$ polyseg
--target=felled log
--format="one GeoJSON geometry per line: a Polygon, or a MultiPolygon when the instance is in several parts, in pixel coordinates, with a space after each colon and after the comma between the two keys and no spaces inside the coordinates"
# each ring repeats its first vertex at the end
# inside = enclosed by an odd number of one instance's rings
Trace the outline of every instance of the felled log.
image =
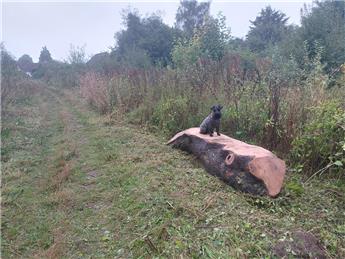
{"type": "Polygon", "coordinates": [[[248,193],[256,195],[267,195],[274,197],[279,194],[283,183],[286,169],[285,162],[277,157],[271,152],[261,147],[245,143],[222,134],[220,136],[214,135],[213,137],[199,133],[199,128],[190,128],[175,135],[167,144],[196,155],[200,159],[206,169],[209,173],[218,177],[222,180],[236,189],[248,193]]]}

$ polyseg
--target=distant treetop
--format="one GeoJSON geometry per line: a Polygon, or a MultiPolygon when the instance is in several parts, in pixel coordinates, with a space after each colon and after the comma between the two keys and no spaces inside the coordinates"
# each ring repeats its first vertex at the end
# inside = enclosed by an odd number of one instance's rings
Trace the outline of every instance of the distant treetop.
{"type": "Polygon", "coordinates": [[[39,58],[39,63],[47,63],[52,61],[52,58],[50,53],[46,46],[44,46],[41,51],[39,58]]]}
{"type": "Polygon", "coordinates": [[[273,9],[269,6],[265,7],[267,8],[262,9],[260,13],[254,21],[249,21],[252,25],[247,35],[247,41],[251,50],[260,52],[272,45],[274,45],[282,40],[285,33],[287,29],[287,22],[289,18],[283,13],[279,11],[273,9]]]}
{"type": "Polygon", "coordinates": [[[205,19],[209,14],[210,6],[210,2],[206,2],[200,3],[196,0],[182,0],[176,14],[176,27],[183,30],[189,39],[194,33],[195,29],[197,29],[204,25],[205,19]]]}
{"type": "Polygon", "coordinates": [[[18,66],[21,70],[25,72],[29,72],[31,73],[35,67],[35,63],[34,65],[32,58],[29,55],[25,54],[19,58],[17,62],[18,66]]]}

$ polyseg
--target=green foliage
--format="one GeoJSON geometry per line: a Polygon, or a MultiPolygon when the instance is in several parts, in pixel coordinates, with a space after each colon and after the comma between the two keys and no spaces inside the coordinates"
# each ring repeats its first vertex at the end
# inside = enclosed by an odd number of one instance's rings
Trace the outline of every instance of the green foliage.
{"type": "Polygon", "coordinates": [[[284,57],[289,58],[293,57],[299,65],[301,67],[303,67],[305,54],[308,51],[302,46],[305,46],[305,42],[304,44],[300,31],[300,27],[295,25],[291,25],[287,26],[285,34],[281,36],[283,36],[282,40],[275,45],[279,48],[279,51],[284,57]]]}
{"type": "Polygon", "coordinates": [[[313,60],[319,60],[323,69],[333,79],[328,83],[329,87],[335,84],[341,85],[338,78],[341,77],[341,66],[345,61],[345,13],[344,15],[345,5],[344,1],[338,1],[328,0],[320,2],[317,1],[309,8],[305,5],[301,18],[301,26],[289,26],[283,41],[278,44],[282,54],[287,57],[293,56],[301,68],[307,71],[313,60]]]}
{"type": "Polygon", "coordinates": [[[270,58],[271,62],[270,68],[267,79],[272,80],[271,85],[274,87],[291,87],[296,86],[300,82],[301,78],[301,74],[302,72],[297,63],[293,57],[285,57],[280,53],[278,48],[273,48],[270,52],[270,58]]]}
{"type": "Polygon", "coordinates": [[[8,52],[3,44],[1,44],[1,98],[1,105],[3,106],[13,101],[14,94],[13,90],[15,89],[16,84],[18,80],[19,72],[18,74],[16,62],[14,59],[8,52]]]}
{"type": "Polygon", "coordinates": [[[199,58],[203,55],[201,47],[202,43],[200,38],[198,37],[200,36],[194,36],[191,40],[187,41],[179,41],[175,46],[172,52],[172,58],[174,65],[178,68],[184,69],[191,65],[195,64],[199,58]]]}
{"type": "Polygon", "coordinates": [[[227,45],[227,50],[231,52],[232,51],[245,51],[249,52],[249,47],[248,49],[247,43],[244,39],[235,37],[231,37],[227,45]]]}
{"type": "Polygon", "coordinates": [[[29,55],[25,54],[19,58],[17,62],[18,66],[22,71],[32,73],[36,66],[33,62],[32,58],[29,55]]]}
{"type": "Polygon", "coordinates": [[[39,58],[39,63],[48,63],[52,61],[53,60],[49,51],[46,46],[44,46],[41,51],[39,58]]]}
{"type": "Polygon", "coordinates": [[[135,46],[134,45],[131,49],[128,45],[120,55],[119,61],[121,65],[128,67],[137,68],[148,68],[152,66],[152,61],[147,52],[144,50],[135,46]]]}
{"type": "Polygon", "coordinates": [[[270,47],[275,45],[282,40],[284,35],[287,31],[287,24],[288,19],[285,14],[279,11],[274,10],[269,6],[265,7],[267,8],[261,10],[260,15],[256,17],[255,21],[251,21],[252,26],[251,26],[247,36],[247,41],[251,50],[257,52],[261,52],[270,47]]]}
{"type": "Polygon", "coordinates": [[[198,124],[201,117],[194,113],[194,116],[190,116],[190,110],[196,110],[191,107],[195,106],[192,100],[185,97],[179,96],[167,98],[162,98],[154,109],[151,121],[152,124],[162,130],[166,133],[170,135],[187,128],[194,126],[198,124]]]}
{"type": "Polygon", "coordinates": [[[227,28],[225,24],[225,17],[219,14],[217,19],[210,16],[206,17],[204,24],[197,30],[192,38],[188,39],[182,39],[176,43],[172,52],[172,59],[175,66],[183,69],[190,66],[194,66],[199,59],[203,59],[220,60],[224,56],[228,42],[230,38],[229,30],[227,28]]]}
{"type": "Polygon", "coordinates": [[[226,47],[230,38],[230,32],[225,23],[225,17],[220,13],[217,18],[213,18],[212,16],[208,16],[205,20],[204,25],[196,32],[199,36],[201,40],[201,50],[203,54],[203,57],[209,58],[213,60],[220,60],[224,56],[226,47]]]}
{"type": "Polygon", "coordinates": [[[293,148],[291,154],[293,161],[302,166],[303,165],[304,173],[313,173],[324,168],[331,172],[343,172],[345,163],[345,112],[344,108],[340,102],[330,101],[315,107],[311,108],[311,114],[310,118],[301,130],[299,135],[293,142],[293,148]]]}
{"type": "Polygon", "coordinates": [[[137,12],[129,11],[123,18],[126,29],[116,33],[117,44],[114,50],[118,59],[126,64],[134,60],[134,64],[128,64],[132,66],[137,67],[147,66],[147,63],[167,65],[171,59],[170,55],[174,39],[175,31],[167,25],[163,23],[161,17],[153,14],[146,18],[142,18],[137,12]]]}
{"type": "Polygon", "coordinates": [[[7,109],[9,105],[22,100],[26,99],[35,89],[40,83],[32,81],[22,70],[18,69],[17,63],[10,53],[6,50],[4,45],[2,44],[0,45],[1,51],[1,104],[2,110],[7,109]]]}
{"type": "Polygon", "coordinates": [[[70,47],[69,54],[67,58],[67,62],[70,64],[75,65],[85,64],[87,59],[85,51],[85,45],[80,47],[81,46],[75,46],[71,44],[70,47]]]}
{"type": "Polygon", "coordinates": [[[114,72],[120,65],[117,61],[115,56],[107,52],[103,52],[95,55],[91,57],[89,61],[86,64],[87,69],[107,76],[114,72]]]}
{"type": "Polygon", "coordinates": [[[296,196],[300,197],[303,193],[304,195],[304,188],[299,182],[295,181],[288,181],[290,182],[286,183],[285,187],[288,191],[289,192],[296,196]]]}
{"type": "Polygon", "coordinates": [[[18,74],[17,69],[17,65],[15,60],[11,55],[5,48],[4,44],[2,44],[0,45],[1,49],[1,76],[2,84],[11,78],[15,77],[18,74]]]}
{"type": "Polygon", "coordinates": [[[181,97],[177,96],[174,98],[166,99],[162,99],[157,105],[155,109],[153,114],[152,119],[153,124],[166,131],[170,133],[176,132],[184,128],[186,122],[186,118],[185,114],[187,111],[188,104],[187,106],[188,99],[181,97]]]}
{"type": "Polygon", "coordinates": [[[344,23],[345,15],[345,1],[326,0],[328,1],[316,1],[314,6],[310,8],[305,7],[304,11],[302,15],[300,31],[301,39],[300,43],[307,40],[308,46],[308,52],[311,58],[317,54],[318,43],[324,48],[324,52],[322,54],[322,63],[326,65],[325,69],[328,73],[337,68],[345,62],[345,21],[344,23]]]}
{"type": "Polygon", "coordinates": [[[315,46],[315,54],[312,56],[309,55],[308,48],[308,43],[306,40],[304,43],[304,60],[303,71],[306,76],[306,85],[309,87],[316,89],[321,88],[325,88],[328,84],[329,79],[329,75],[325,73],[324,72],[325,65],[322,61],[322,53],[324,52],[324,48],[319,44],[316,41],[315,46]]]}
{"type": "Polygon", "coordinates": [[[173,59],[178,69],[151,69],[143,70],[131,69],[122,72],[111,79],[108,91],[109,98],[112,109],[121,113],[129,113],[129,121],[145,125],[152,125],[171,134],[180,129],[199,125],[204,117],[208,115],[210,107],[216,103],[224,104],[222,123],[222,132],[249,142],[260,144],[267,148],[285,153],[289,151],[292,140],[296,137],[297,129],[305,123],[309,115],[305,112],[308,107],[319,100],[328,98],[326,90],[328,77],[323,73],[322,66],[319,59],[305,60],[309,64],[307,70],[301,69],[293,58],[287,58],[280,54],[280,48],[273,48],[270,53],[271,58],[260,58],[248,51],[242,50],[234,50],[219,61],[213,61],[207,58],[200,58],[201,52],[201,40],[196,36],[184,45],[178,44],[173,53],[173,59]],[[174,98],[178,104],[174,103],[174,98]]]}
{"type": "Polygon", "coordinates": [[[33,71],[32,76],[34,79],[38,79],[44,82],[57,87],[64,88],[70,88],[79,85],[79,79],[80,75],[84,72],[85,66],[82,64],[76,64],[72,65],[54,60],[48,63],[39,63],[36,69],[33,71]]]}
{"type": "Polygon", "coordinates": [[[192,38],[196,30],[203,26],[206,18],[209,14],[210,6],[210,2],[202,2],[200,3],[196,0],[182,0],[176,14],[176,26],[184,31],[184,35],[188,38],[192,38]]]}
{"type": "MultiPolygon", "coordinates": [[[[251,86],[247,85],[245,90],[240,93],[235,93],[238,98],[236,101],[226,102],[225,100],[226,105],[223,109],[222,124],[221,122],[222,131],[226,134],[245,141],[248,142],[253,142],[259,144],[264,137],[266,123],[268,119],[267,112],[268,107],[266,103],[261,99],[253,100],[253,96],[260,93],[258,91],[266,91],[265,86],[261,86],[257,89],[253,89],[251,86]]],[[[263,144],[267,146],[267,143],[263,144]]]]}
{"type": "Polygon", "coordinates": [[[71,45],[68,61],[61,62],[52,59],[50,53],[46,47],[43,48],[39,59],[39,63],[33,65],[34,69],[32,71],[32,78],[40,80],[51,85],[63,88],[67,88],[74,87],[79,85],[79,79],[80,75],[84,72],[86,68],[85,61],[85,52],[83,47],[75,47],[71,45]]]}

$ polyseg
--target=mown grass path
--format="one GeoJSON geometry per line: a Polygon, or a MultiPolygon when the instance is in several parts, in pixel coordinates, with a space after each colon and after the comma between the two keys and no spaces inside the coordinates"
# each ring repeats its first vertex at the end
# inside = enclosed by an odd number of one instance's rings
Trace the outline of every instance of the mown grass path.
{"type": "Polygon", "coordinates": [[[300,180],[297,176],[289,176],[287,182],[292,188],[283,191],[282,195],[274,200],[264,197],[252,197],[235,191],[207,173],[200,167],[193,157],[166,146],[163,139],[118,121],[113,122],[89,110],[75,92],[47,88],[34,93],[32,97],[20,101],[3,112],[2,120],[2,240],[1,244],[2,258],[99,258],[143,258],[152,257],[185,258],[252,258],[272,256],[272,248],[279,239],[288,239],[292,231],[299,229],[313,233],[326,248],[329,257],[345,257],[345,230],[344,193],[337,181],[322,182],[314,180],[302,190],[294,188],[294,183],[300,180]]]}

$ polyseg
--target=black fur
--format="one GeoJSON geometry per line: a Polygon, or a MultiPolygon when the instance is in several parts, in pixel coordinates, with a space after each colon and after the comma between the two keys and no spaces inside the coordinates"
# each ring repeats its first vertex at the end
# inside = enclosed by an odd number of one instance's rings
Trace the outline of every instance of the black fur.
{"type": "Polygon", "coordinates": [[[215,105],[211,107],[211,114],[208,115],[203,121],[200,126],[200,133],[203,134],[208,134],[213,137],[214,129],[216,129],[217,135],[220,136],[220,132],[219,134],[220,129],[220,125],[221,113],[221,109],[224,108],[220,105],[215,105]]]}

